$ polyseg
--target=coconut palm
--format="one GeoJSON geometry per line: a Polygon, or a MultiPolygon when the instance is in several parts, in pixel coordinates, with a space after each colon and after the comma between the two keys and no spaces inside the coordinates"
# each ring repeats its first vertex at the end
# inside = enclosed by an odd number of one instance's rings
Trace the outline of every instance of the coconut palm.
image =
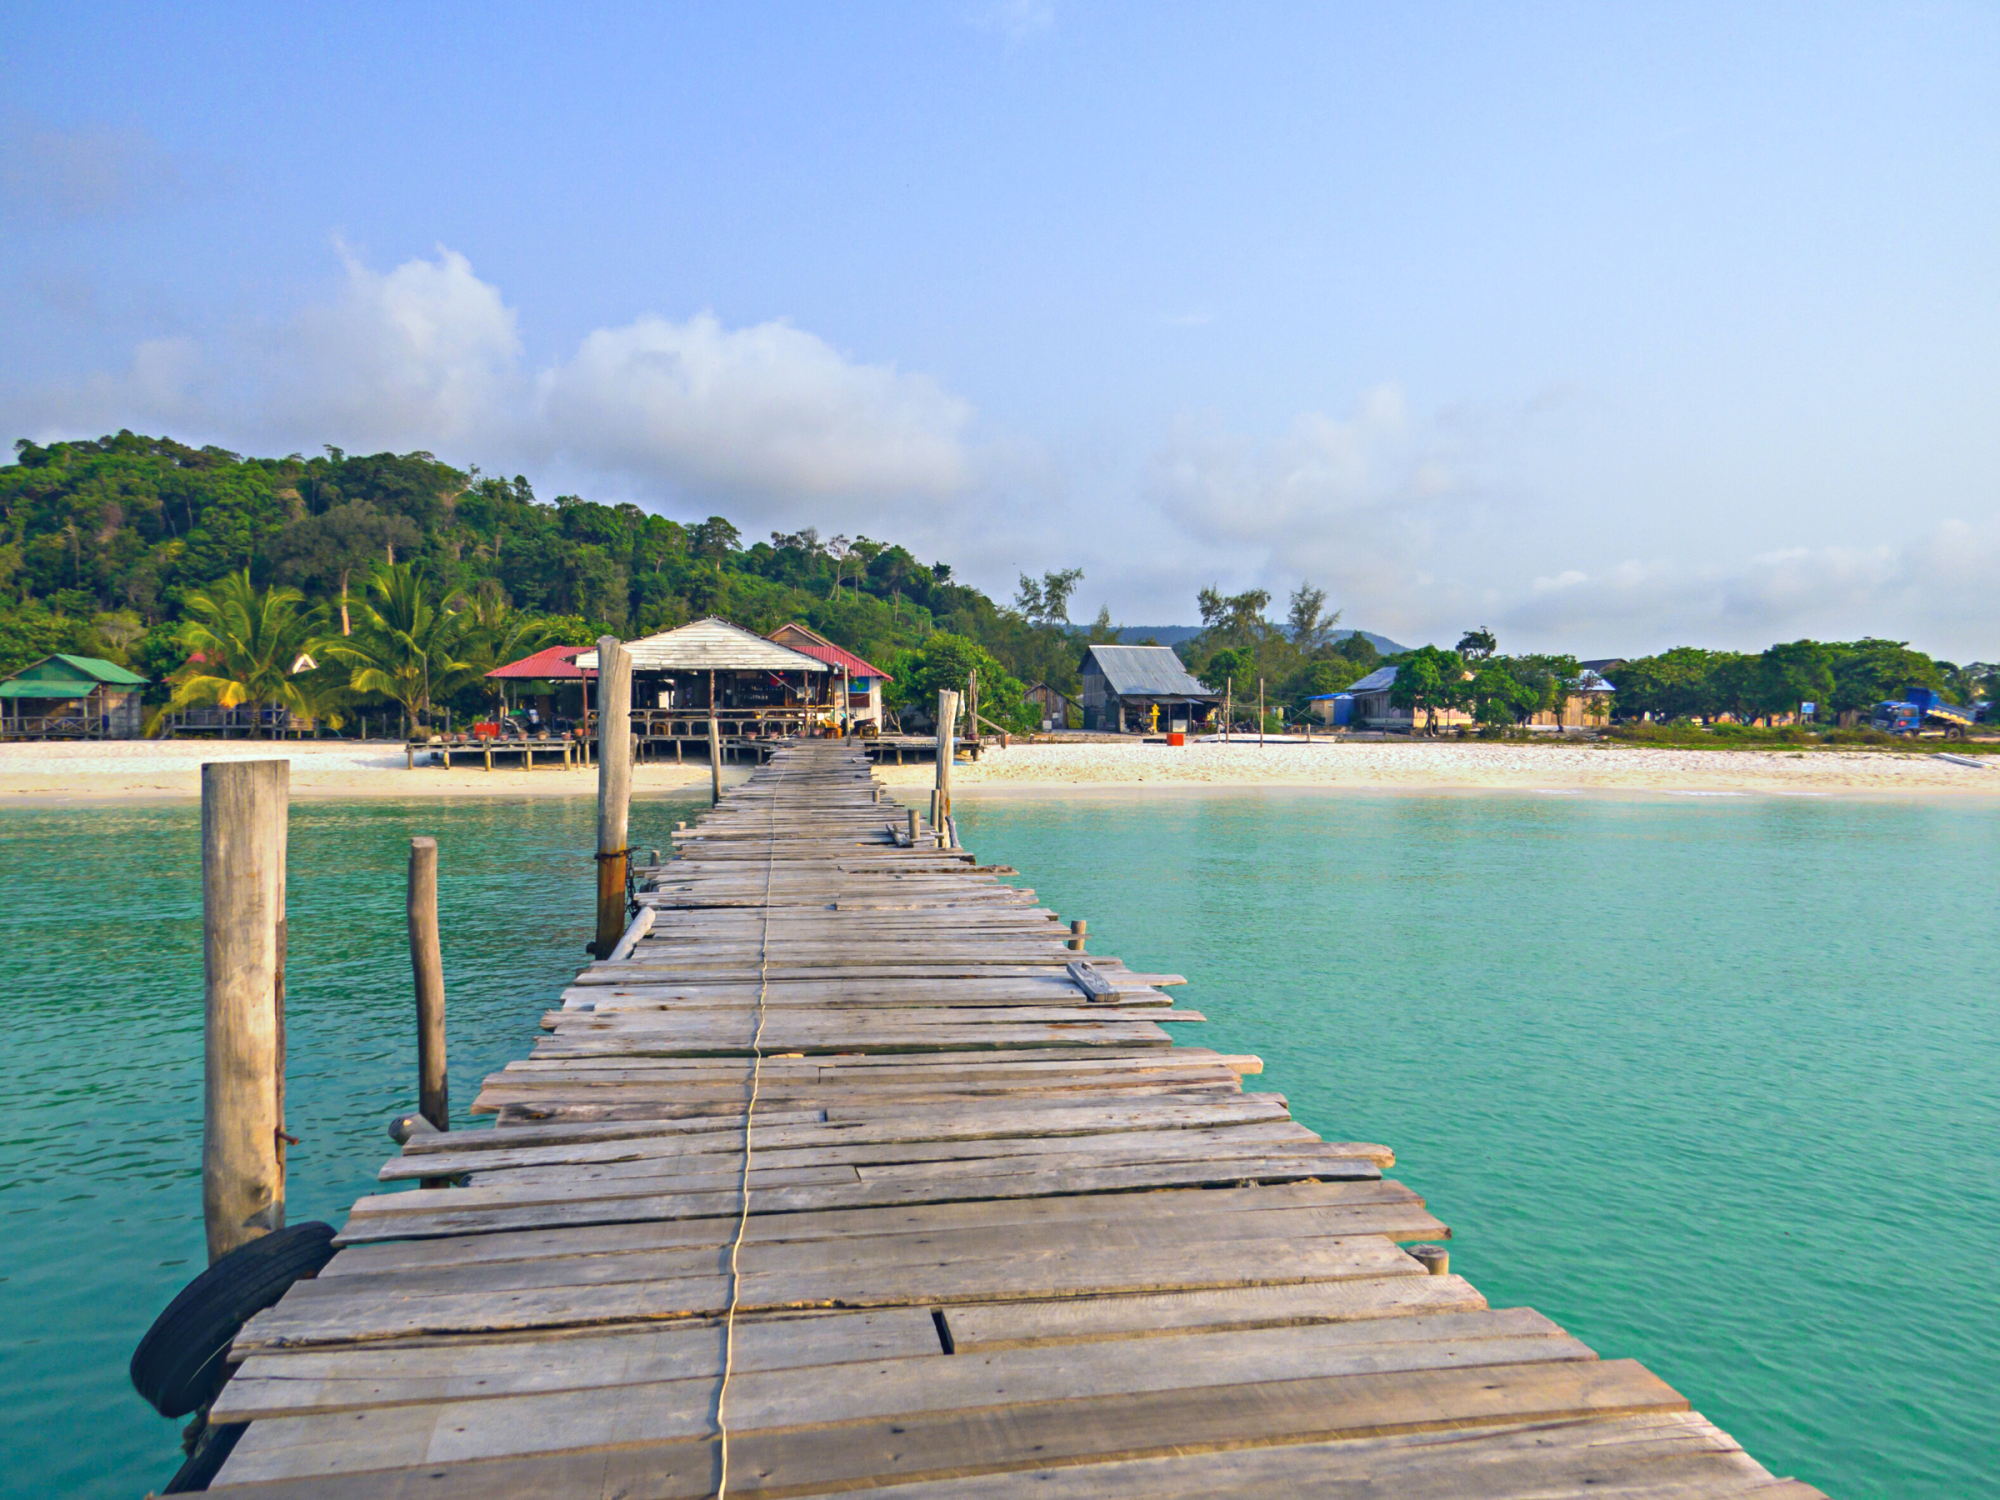
{"type": "Polygon", "coordinates": [[[173,694],[152,719],[153,728],[166,713],[196,706],[236,707],[247,704],[309,713],[311,705],[292,673],[301,658],[315,649],[317,634],[312,617],[300,608],[304,599],[297,589],[280,586],[257,590],[247,571],[226,576],[208,589],[188,595],[185,602],[191,618],[180,628],[179,641],[190,653],[188,664],[173,676],[173,694]]]}
{"type": "Polygon", "coordinates": [[[355,693],[380,693],[402,705],[412,726],[423,720],[434,700],[446,696],[477,675],[476,665],[461,658],[465,632],[463,617],[454,608],[463,601],[456,592],[441,592],[423,569],[415,564],[377,564],[369,580],[367,598],[359,610],[353,635],[324,641],[324,654],[349,667],[349,688],[355,693]]]}

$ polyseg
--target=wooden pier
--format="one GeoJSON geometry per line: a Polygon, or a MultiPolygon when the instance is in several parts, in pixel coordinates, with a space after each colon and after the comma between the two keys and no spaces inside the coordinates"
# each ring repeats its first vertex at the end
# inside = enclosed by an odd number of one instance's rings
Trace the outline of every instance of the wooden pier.
{"type": "Polygon", "coordinates": [[[1449,1235],[1374,1144],[1323,1141],[1290,1119],[1283,1096],[1242,1091],[1252,1060],[1173,1043],[1201,1018],[1170,1004],[1174,979],[1078,952],[1035,899],[936,839],[880,796],[863,751],[836,741],[791,742],[678,840],[679,858],[643,872],[642,912],[624,941],[565,992],[532,1056],[488,1078],[475,1108],[499,1114],[492,1131],[417,1135],[381,1172],[386,1183],[452,1180],[357,1202],[330,1266],[245,1326],[213,1422],[249,1424],[215,1486],[253,1496],[633,1499],[874,1493],[910,1500],[1339,1496],[1341,1500],[1733,1496],[1801,1500],[1818,1492],[1769,1474],[1643,1366],[1596,1354],[1530,1308],[1494,1309],[1433,1250],[1449,1235]]]}

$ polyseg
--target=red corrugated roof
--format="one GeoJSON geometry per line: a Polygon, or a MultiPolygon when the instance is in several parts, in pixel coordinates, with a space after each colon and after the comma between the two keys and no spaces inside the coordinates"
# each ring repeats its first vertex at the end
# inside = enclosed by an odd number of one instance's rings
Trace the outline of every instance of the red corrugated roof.
{"type": "Polygon", "coordinates": [[[491,679],[522,680],[573,680],[594,679],[597,675],[594,670],[581,669],[575,665],[575,658],[593,646],[557,646],[544,649],[524,658],[497,668],[484,675],[491,679]]]}
{"type": "Polygon", "coordinates": [[[850,677],[878,678],[886,682],[894,680],[885,672],[853,654],[829,642],[808,628],[794,622],[771,633],[767,638],[829,665],[843,668],[850,677]]]}

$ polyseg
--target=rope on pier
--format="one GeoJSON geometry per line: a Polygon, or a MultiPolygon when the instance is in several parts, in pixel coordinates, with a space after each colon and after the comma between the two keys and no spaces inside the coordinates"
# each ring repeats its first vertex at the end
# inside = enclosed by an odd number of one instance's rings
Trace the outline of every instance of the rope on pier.
{"type": "Polygon", "coordinates": [[[740,1298],[741,1282],[738,1260],[748,1221],[754,1116],[761,1084],[762,1040],[767,1012],[769,928],[776,853],[777,807],[776,785],[782,783],[788,771],[781,767],[774,781],[773,795],[769,798],[770,826],[759,945],[759,984],[756,1003],[756,1025],[751,1044],[753,1057],[749,1099],[746,1107],[739,1221],[729,1252],[730,1295],[725,1317],[725,1344],[716,1407],[719,1454],[716,1500],[725,1500],[728,1480],[729,1432],[725,1416],[726,1397],[733,1369],[734,1331],[740,1298]]]}

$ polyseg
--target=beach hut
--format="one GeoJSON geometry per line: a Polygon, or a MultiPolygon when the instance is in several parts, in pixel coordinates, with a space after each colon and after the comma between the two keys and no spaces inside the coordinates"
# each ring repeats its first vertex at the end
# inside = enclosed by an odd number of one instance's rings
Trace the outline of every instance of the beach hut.
{"type": "Polygon", "coordinates": [[[1221,697],[1191,676],[1171,647],[1094,644],[1087,649],[1081,668],[1084,728],[1110,732],[1185,732],[1208,726],[1221,697]]]}
{"type": "MultiPolygon", "coordinates": [[[[832,712],[831,686],[835,674],[827,663],[712,616],[679,628],[624,643],[633,660],[632,705],[636,729],[644,735],[691,717],[705,718],[712,710],[728,722],[724,732],[732,735],[796,732],[832,712]]],[[[594,647],[579,654],[576,665],[594,674],[598,662],[594,647]]]]}
{"type": "Polygon", "coordinates": [[[883,685],[894,680],[888,674],[798,622],[790,622],[769,633],[767,639],[825,663],[833,669],[832,698],[836,709],[845,708],[845,725],[856,727],[872,722],[879,729],[883,722],[883,685]]]}
{"type": "Polygon", "coordinates": [[[544,727],[567,727],[568,723],[582,723],[588,713],[587,686],[596,674],[577,665],[577,657],[592,649],[587,646],[552,646],[487,672],[484,676],[501,691],[503,706],[511,709],[529,701],[544,727]]]}
{"type": "Polygon", "coordinates": [[[107,660],[71,654],[54,654],[27,666],[0,685],[0,738],[137,738],[142,731],[141,693],[149,680],[107,660]]]}

